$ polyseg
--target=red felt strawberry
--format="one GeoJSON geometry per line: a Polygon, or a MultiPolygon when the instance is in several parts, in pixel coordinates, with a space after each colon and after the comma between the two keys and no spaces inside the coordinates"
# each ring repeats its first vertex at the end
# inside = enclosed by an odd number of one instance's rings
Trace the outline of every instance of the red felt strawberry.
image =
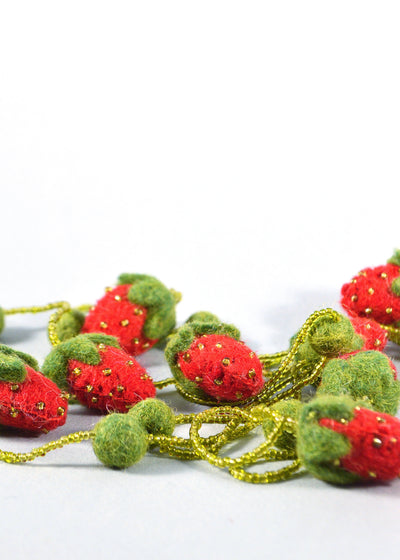
{"type": "Polygon", "coordinates": [[[259,393],[264,384],[261,362],[254,352],[239,340],[241,333],[233,326],[220,323],[214,315],[201,313],[193,316],[170,340],[165,351],[166,358],[179,385],[188,392],[199,399],[206,400],[213,399],[217,402],[225,401],[230,402],[245,400],[259,393]]]}
{"type": "Polygon", "coordinates": [[[64,424],[66,419],[68,404],[68,394],[61,392],[57,385],[37,371],[38,365],[35,359],[26,354],[0,344],[0,424],[34,432],[47,432],[64,424]]]}
{"type": "Polygon", "coordinates": [[[356,406],[354,410],[354,416],[351,421],[340,421],[330,418],[321,418],[319,424],[347,437],[351,446],[351,451],[340,459],[340,466],[344,469],[366,479],[371,478],[381,480],[390,480],[400,475],[400,420],[387,414],[377,412],[356,406]]]}
{"type": "Polygon", "coordinates": [[[326,396],[313,399],[303,407],[299,415],[297,435],[297,454],[303,465],[315,476],[324,480],[338,484],[346,484],[361,480],[390,480],[400,475],[400,420],[387,414],[375,411],[360,405],[349,397],[343,396],[326,396]]]}
{"type": "Polygon", "coordinates": [[[392,325],[397,326],[396,323],[400,321],[400,251],[396,251],[393,257],[389,260],[387,264],[373,268],[365,268],[347,284],[342,287],[342,298],[341,302],[344,309],[352,316],[366,317],[371,318],[384,325],[392,325]]]}
{"type": "Polygon", "coordinates": [[[149,397],[154,397],[156,392],[155,387],[151,378],[143,367],[118,345],[118,341],[113,337],[94,333],[90,334],[79,335],[58,345],[47,357],[43,366],[43,373],[56,382],[58,386],[70,390],[83,405],[105,411],[111,411],[126,412],[136,403],[149,397]]]}
{"type": "MultiPolygon", "coordinates": [[[[81,333],[92,333],[96,332],[114,336],[118,339],[122,347],[132,355],[138,355],[148,350],[160,340],[166,337],[175,326],[175,306],[181,295],[168,289],[154,277],[136,274],[122,274],[119,278],[119,284],[115,289],[109,288],[104,295],[85,317],[81,333]]],[[[64,321],[72,320],[71,316],[67,316],[64,321]]],[[[59,330],[66,329],[64,324],[59,330]]]]}
{"type": "Polygon", "coordinates": [[[351,317],[350,320],[353,326],[355,333],[361,337],[363,344],[362,348],[359,350],[376,350],[383,351],[386,345],[388,338],[387,332],[374,320],[362,317],[351,317]]]}

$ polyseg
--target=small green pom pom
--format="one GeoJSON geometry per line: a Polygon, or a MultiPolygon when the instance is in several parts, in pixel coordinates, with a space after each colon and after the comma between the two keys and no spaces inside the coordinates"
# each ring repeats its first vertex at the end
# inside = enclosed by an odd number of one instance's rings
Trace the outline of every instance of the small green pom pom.
{"type": "Polygon", "coordinates": [[[399,266],[400,266],[400,250],[398,249],[396,249],[393,254],[391,258],[387,261],[389,264],[393,264],[399,266]]]}
{"type": "MultiPolygon", "coordinates": [[[[302,405],[300,401],[293,399],[279,401],[268,408],[269,410],[274,411],[286,417],[296,419],[300,412],[302,405]]],[[[285,449],[289,451],[294,451],[296,447],[296,438],[294,432],[290,432],[285,429],[280,436],[275,441],[274,445],[281,449],[285,449]]],[[[267,438],[276,425],[273,419],[271,419],[266,413],[262,426],[266,438],[267,438]]],[[[250,409],[251,414],[257,416],[262,413],[262,409],[266,407],[263,404],[250,409]]]]}
{"type": "Polygon", "coordinates": [[[341,315],[337,318],[323,317],[317,320],[310,333],[308,338],[311,346],[314,351],[321,355],[330,356],[336,356],[340,353],[344,353],[351,350],[353,341],[355,334],[352,324],[346,317],[341,315]]]}
{"type": "Polygon", "coordinates": [[[162,435],[171,436],[175,427],[175,416],[171,409],[167,404],[160,400],[152,398],[149,398],[141,401],[131,408],[128,414],[139,422],[147,432],[156,435],[162,435]]]}
{"type": "Polygon", "coordinates": [[[76,309],[73,309],[63,314],[57,323],[56,327],[56,331],[57,335],[61,341],[67,340],[79,334],[83,326],[85,319],[85,315],[80,311],[76,309]]]}
{"type": "Polygon", "coordinates": [[[146,453],[148,446],[147,436],[146,432],[137,419],[127,414],[123,414],[113,413],[101,419],[95,427],[95,437],[93,441],[93,450],[100,461],[107,466],[122,469],[127,468],[140,461],[146,453]]]}
{"type": "Polygon", "coordinates": [[[218,317],[210,312],[206,311],[200,311],[193,314],[187,319],[186,323],[201,322],[213,322],[220,323],[220,321],[218,317]]]}

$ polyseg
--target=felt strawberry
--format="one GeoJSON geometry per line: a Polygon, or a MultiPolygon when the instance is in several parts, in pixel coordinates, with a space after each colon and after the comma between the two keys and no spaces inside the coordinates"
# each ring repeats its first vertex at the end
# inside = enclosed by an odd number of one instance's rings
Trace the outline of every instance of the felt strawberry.
{"type": "Polygon", "coordinates": [[[156,390],[151,378],[143,367],[126,352],[120,346],[116,338],[105,335],[94,333],[79,335],[56,346],[45,360],[43,367],[43,373],[55,382],[62,389],[70,390],[81,403],[91,408],[107,411],[127,412],[138,401],[155,396],[156,390]]]}
{"type": "Polygon", "coordinates": [[[160,281],[151,276],[136,274],[121,274],[118,280],[118,286],[114,288],[107,288],[105,294],[89,312],[86,317],[76,309],[63,315],[57,327],[57,334],[61,340],[65,340],[79,333],[100,333],[115,336],[119,341],[121,346],[132,355],[138,355],[150,349],[161,339],[165,338],[175,326],[175,306],[181,295],[172,290],[168,290],[160,281]]]}
{"type": "Polygon", "coordinates": [[[373,268],[365,268],[348,283],[343,286],[341,291],[342,295],[341,303],[344,309],[352,316],[366,317],[371,318],[381,324],[398,326],[397,324],[400,320],[400,251],[396,251],[387,264],[373,268]]]}
{"type": "Polygon", "coordinates": [[[327,397],[314,400],[304,406],[300,414],[298,429],[297,448],[298,456],[306,468],[317,477],[330,482],[343,484],[363,480],[390,480],[400,475],[400,420],[387,414],[377,412],[360,405],[347,397],[327,397]]]}
{"type": "Polygon", "coordinates": [[[221,323],[214,315],[203,312],[192,316],[185,325],[180,328],[175,335],[171,336],[165,351],[166,358],[177,382],[184,390],[199,399],[232,402],[244,400],[259,393],[264,384],[261,362],[253,351],[240,341],[240,333],[234,326],[221,323]]]}
{"type": "Polygon", "coordinates": [[[386,345],[388,338],[387,332],[374,320],[362,317],[351,317],[350,320],[355,332],[362,340],[363,345],[361,350],[376,350],[383,351],[386,345]]]}
{"type": "Polygon", "coordinates": [[[319,386],[317,390],[317,395],[349,395],[354,399],[362,399],[371,404],[377,410],[391,414],[396,414],[400,399],[400,383],[396,380],[397,376],[396,368],[389,358],[381,352],[371,350],[356,352],[329,360],[323,369],[319,386]]]}
{"type": "Polygon", "coordinates": [[[12,349],[4,345],[0,345],[0,424],[34,432],[47,432],[65,424],[68,407],[68,394],[61,392],[57,385],[38,372],[38,364],[32,356],[12,349]]]}

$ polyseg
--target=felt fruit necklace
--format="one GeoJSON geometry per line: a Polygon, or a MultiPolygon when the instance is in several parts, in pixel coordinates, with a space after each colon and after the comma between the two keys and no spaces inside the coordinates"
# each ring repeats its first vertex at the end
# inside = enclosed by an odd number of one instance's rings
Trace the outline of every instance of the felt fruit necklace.
{"type": "Polygon", "coordinates": [[[60,398],[67,401],[66,390],[71,391],[81,404],[109,412],[92,430],[76,432],[25,453],[0,451],[0,460],[11,463],[27,462],[65,445],[91,439],[95,454],[107,467],[126,468],[138,462],[149,449],[183,460],[205,460],[215,467],[227,469],[231,476],[246,482],[267,483],[288,479],[303,469],[326,481],[343,484],[363,480],[390,480],[400,474],[400,421],[394,417],[400,398],[400,387],[394,366],[382,352],[388,331],[367,318],[349,320],[331,309],[318,311],[310,316],[292,340],[288,350],[258,356],[240,340],[240,334],[234,326],[221,323],[213,314],[202,312],[193,315],[180,329],[175,329],[175,305],[180,297],[154,278],[144,275],[121,275],[118,286],[107,290],[106,294],[91,310],[87,305],[73,310],[67,302],[1,311],[1,329],[7,314],[56,310],[49,320],[49,337],[54,348],[45,361],[42,375],[31,357],[3,346],[0,353],[0,422],[34,431],[52,429],[65,421],[67,405],[54,408],[60,398]],[[173,377],[154,383],[134,357],[167,339],[165,352],[173,377]],[[174,414],[165,403],[154,398],[156,389],[161,389],[173,383],[181,395],[192,402],[213,407],[196,414],[174,414]],[[237,457],[225,456],[225,446],[256,431],[261,426],[266,437],[261,444],[237,457]],[[280,461],[290,462],[274,471],[249,472],[247,468],[280,461]],[[200,436],[204,424],[223,424],[222,432],[206,437],[200,436]],[[54,400],[36,399],[46,382],[55,388],[54,400]],[[173,435],[175,425],[189,424],[189,438],[173,435]],[[313,386],[317,395],[308,402],[302,402],[302,389],[313,386]],[[32,379],[36,388],[31,393],[29,388],[32,379]]]}

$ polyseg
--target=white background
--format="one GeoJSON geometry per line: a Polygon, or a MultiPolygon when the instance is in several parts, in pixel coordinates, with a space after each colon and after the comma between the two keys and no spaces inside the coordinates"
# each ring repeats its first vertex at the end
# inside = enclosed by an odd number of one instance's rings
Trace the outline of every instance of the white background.
{"type": "MultiPolygon", "coordinates": [[[[67,299],[73,304],[95,301],[122,271],[151,273],[185,294],[177,315],[180,322],[197,309],[209,309],[241,328],[243,337],[258,353],[286,348],[288,339],[314,309],[337,304],[341,285],[365,265],[383,264],[399,241],[400,45],[398,2],[344,1],[129,1],[15,2],[0,1],[0,127],[1,247],[0,303],[4,308],[67,299]]],[[[349,489],[335,488],[308,476],[278,485],[254,486],[241,483],[203,463],[185,464],[151,455],[124,473],[107,470],[98,463],[88,443],[69,447],[27,466],[0,465],[1,494],[0,537],[2,556],[17,558],[202,558],[355,558],[398,557],[400,483],[349,489]]],[[[46,338],[46,316],[10,318],[1,341],[30,352],[42,360],[50,348],[46,338]]],[[[92,427],[99,417],[74,406],[64,429],[35,440],[3,433],[1,448],[24,450],[67,432],[92,427]]],[[[153,351],[141,359],[156,379],[169,374],[161,353],[153,351]]],[[[192,406],[170,392],[164,398],[179,411],[192,410],[192,406]]]]}

